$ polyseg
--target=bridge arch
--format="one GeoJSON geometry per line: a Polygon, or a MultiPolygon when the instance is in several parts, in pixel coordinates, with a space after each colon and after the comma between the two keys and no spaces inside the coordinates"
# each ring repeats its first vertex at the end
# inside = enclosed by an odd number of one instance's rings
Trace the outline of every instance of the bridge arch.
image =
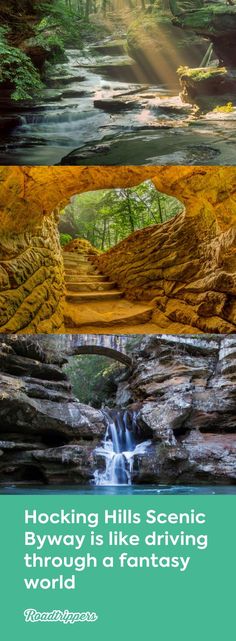
{"type": "Polygon", "coordinates": [[[91,344],[80,345],[75,347],[68,352],[67,351],[67,356],[75,356],[85,354],[91,354],[91,355],[95,354],[105,356],[117,361],[128,367],[132,366],[133,362],[132,358],[123,352],[113,348],[99,345],[91,344]]]}

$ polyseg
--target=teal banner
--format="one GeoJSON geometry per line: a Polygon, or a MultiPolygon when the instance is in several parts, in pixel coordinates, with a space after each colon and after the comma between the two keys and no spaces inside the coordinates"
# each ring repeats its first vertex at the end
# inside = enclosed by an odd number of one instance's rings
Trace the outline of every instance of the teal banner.
{"type": "Polygon", "coordinates": [[[1,601],[2,637],[10,640],[17,637],[23,640],[48,641],[54,634],[58,641],[81,638],[86,641],[131,639],[139,641],[150,638],[168,641],[175,639],[183,641],[206,639],[217,641],[233,639],[235,626],[235,554],[236,496],[118,496],[32,495],[28,496],[1,496],[1,601]]]}

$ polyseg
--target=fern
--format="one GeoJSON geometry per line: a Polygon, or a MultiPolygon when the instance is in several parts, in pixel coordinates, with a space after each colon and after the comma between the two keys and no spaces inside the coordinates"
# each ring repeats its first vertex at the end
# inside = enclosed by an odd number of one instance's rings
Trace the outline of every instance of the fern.
{"type": "Polygon", "coordinates": [[[41,81],[39,73],[28,56],[18,48],[10,45],[7,40],[7,35],[8,31],[5,27],[0,27],[0,83],[8,82],[12,87],[12,92],[11,96],[14,101],[24,100],[30,100],[37,95],[41,94],[44,85],[41,81]]]}

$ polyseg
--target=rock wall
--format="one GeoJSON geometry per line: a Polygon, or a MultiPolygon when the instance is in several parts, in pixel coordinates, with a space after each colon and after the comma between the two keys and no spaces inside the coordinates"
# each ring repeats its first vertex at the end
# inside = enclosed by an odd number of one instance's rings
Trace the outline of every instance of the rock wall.
{"type": "Polygon", "coordinates": [[[151,178],[159,190],[179,198],[185,206],[185,212],[167,223],[138,232],[98,259],[100,268],[117,282],[130,298],[146,300],[155,297],[158,307],[165,311],[167,317],[202,331],[231,332],[235,330],[236,319],[236,204],[235,200],[236,180],[236,167],[155,167],[0,167],[0,217],[2,250],[0,264],[0,288],[1,300],[0,323],[1,331],[50,332],[59,330],[63,323],[62,300],[63,295],[61,258],[57,233],[52,218],[52,211],[58,211],[67,203],[72,195],[90,190],[132,186],[151,178]],[[46,269],[36,292],[32,277],[32,268],[37,275],[38,265],[42,266],[42,246],[47,246],[48,255],[46,269]],[[20,265],[21,283],[7,276],[13,259],[20,265]],[[21,247],[25,233],[31,248],[30,261],[25,261],[22,268],[23,255],[21,247]],[[30,295],[30,316],[22,306],[22,290],[28,290],[30,295]],[[6,253],[6,238],[8,249],[6,253]]]}
{"type": "Polygon", "coordinates": [[[4,233],[0,235],[0,280],[1,284],[0,303],[1,332],[8,333],[15,333],[20,331],[28,333],[41,332],[58,332],[63,331],[64,279],[64,268],[59,239],[57,222],[53,214],[36,225],[34,230],[17,234],[4,233]]]}
{"type": "MultiPolygon", "coordinates": [[[[177,321],[205,332],[231,333],[236,329],[236,217],[235,213],[234,178],[230,168],[223,176],[220,169],[204,172],[200,168],[194,173],[190,168],[183,177],[177,172],[173,177],[172,168],[168,169],[164,173],[165,184],[161,185],[163,191],[170,191],[186,205],[186,211],[162,225],[153,226],[136,232],[103,255],[95,259],[101,270],[117,283],[130,300],[147,300],[154,299],[157,307],[172,321],[177,321]],[[168,188],[166,186],[168,176],[168,188]]],[[[158,311],[154,311],[153,320],[157,319],[158,311]]],[[[158,184],[155,176],[154,183],[158,184]]]]}
{"type": "Polygon", "coordinates": [[[62,370],[62,360],[50,351],[50,360],[41,340],[35,343],[35,337],[0,337],[0,344],[0,465],[0,483],[16,482],[29,484],[48,483],[82,483],[90,481],[94,472],[93,451],[105,432],[104,418],[100,411],[79,403],[72,395],[70,385],[65,374],[62,370]]]}
{"type": "Polygon", "coordinates": [[[172,23],[187,31],[191,30],[199,36],[207,38],[212,42],[215,55],[219,60],[221,64],[231,68],[235,68],[236,62],[235,45],[236,23],[236,8],[233,3],[227,2],[219,2],[212,5],[207,3],[205,4],[203,0],[196,2],[189,1],[185,2],[170,0],[170,8],[175,17],[172,23]],[[228,5],[233,4],[233,6],[228,5]]]}
{"type": "Polygon", "coordinates": [[[236,336],[226,337],[183,337],[145,336],[135,349],[136,364],[129,380],[119,384],[117,403],[141,408],[139,414],[139,425],[144,431],[153,430],[153,443],[148,454],[144,456],[136,456],[133,474],[133,482],[140,483],[195,484],[227,484],[236,483],[236,336]]]}

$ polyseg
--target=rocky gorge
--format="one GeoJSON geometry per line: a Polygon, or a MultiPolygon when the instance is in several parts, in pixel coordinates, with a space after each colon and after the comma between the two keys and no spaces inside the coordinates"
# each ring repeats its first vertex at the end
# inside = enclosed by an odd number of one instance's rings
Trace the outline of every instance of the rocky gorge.
{"type": "MultiPolygon", "coordinates": [[[[230,485],[236,482],[236,423],[235,419],[236,399],[235,375],[236,355],[236,336],[190,336],[186,337],[149,335],[140,337],[133,335],[128,349],[133,363],[117,375],[116,389],[110,400],[111,412],[115,413],[126,412],[129,419],[127,423],[130,436],[134,436],[134,425],[139,444],[146,443],[145,449],[138,447],[132,455],[130,483],[140,485],[158,484],[175,485],[230,485]]],[[[101,450],[107,428],[107,422],[104,409],[97,409],[79,402],[73,395],[70,382],[63,367],[68,357],[68,350],[61,337],[54,337],[53,349],[48,349],[46,337],[2,336],[0,343],[0,417],[1,421],[0,462],[0,483],[4,487],[10,484],[28,486],[69,485],[86,486],[94,484],[96,470],[102,471],[105,465],[101,450]]]]}

